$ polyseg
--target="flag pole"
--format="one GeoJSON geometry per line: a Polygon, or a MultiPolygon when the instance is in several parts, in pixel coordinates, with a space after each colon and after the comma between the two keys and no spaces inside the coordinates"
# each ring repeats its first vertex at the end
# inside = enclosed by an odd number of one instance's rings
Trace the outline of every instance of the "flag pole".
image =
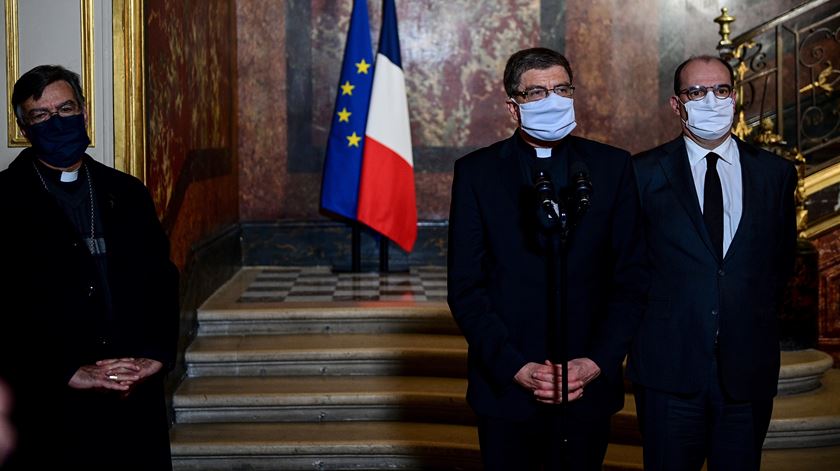
{"type": "Polygon", "coordinates": [[[352,224],[351,249],[352,254],[351,255],[352,258],[351,263],[351,272],[355,273],[359,273],[361,271],[360,266],[360,232],[359,223],[354,221],[352,224]]]}
{"type": "Polygon", "coordinates": [[[388,240],[380,242],[380,269],[387,272],[388,242],[393,242],[407,252],[411,252],[417,236],[417,212],[413,157],[407,96],[399,44],[395,1],[383,0],[382,27],[380,31],[379,49],[375,61],[375,68],[365,131],[365,138],[361,168],[356,219],[388,240]]]}
{"type": "Polygon", "coordinates": [[[334,110],[325,155],[322,180],[320,206],[328,216],[335,216],[351,225],[351,264],[349,272],[361,272],[360,241],[361,228],[357,211],[364,145],[364,139],[373,81],[373,68],[374,58],[371,46],[367,0],[353,0],[353,4],[339,79],[334,110]]]}
{"type": "Polygon", "coordinates": [[[389,260],[388,262],[389,254],[389,241],[387,237],[381,236],[379,242],[379,270],[381,273],[385,273],[389,272],[389,260]]]}

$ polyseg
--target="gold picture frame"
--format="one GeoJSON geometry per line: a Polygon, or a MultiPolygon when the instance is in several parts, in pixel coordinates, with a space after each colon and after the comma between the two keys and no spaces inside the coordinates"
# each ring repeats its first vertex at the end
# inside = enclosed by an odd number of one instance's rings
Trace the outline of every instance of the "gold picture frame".
{"type": "MultiPolygon", "coordinates": [[[[91,142],[90,147],[96,147],[96,118],[94,70],[95,66],[94,45],[94,0],[80,0],[81,61],[82,65],[81,78],[83,90],[86,95],[87,128],[91,142]]],[[[19,47],[18,0],[5,0],[6,54],[7,103],[11,104],[11,100],[15,81],[20,77],[19,62],[19,47]]],[[[7,111],[8,147],[25,147],[30,145],[23,135],[18,125],[14,111],[10,105],[7,111]]]]}
{"type": "Polygon", "coordinates": [[[144,67],[144,27],[143,18],[144,4],[143,0],[113,0],[113,64],[114,106],[114,159],[115,168],[130,174],[146,183],[146,173],[145,150],[146,145],[144,67]]]}

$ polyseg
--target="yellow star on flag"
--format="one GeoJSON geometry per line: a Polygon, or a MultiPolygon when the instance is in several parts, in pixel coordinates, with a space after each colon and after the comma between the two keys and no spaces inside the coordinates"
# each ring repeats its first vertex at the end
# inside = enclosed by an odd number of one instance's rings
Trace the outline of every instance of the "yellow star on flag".
{"type": "Polygon", "coordinates": [[[365,62],[364,57],[360,62],[355,64],[357,68],[357,73],[359,73],[368,74],[368,70],[371,65],[365,62]]]}
{"type": "Polygon", "coordinates": [[[348,142],[348,147],[353,147],[351,146],[359,147],[359,142],[363,139],[359,136],[354,132],[353,131],[353,135],[347,136],[348,142]]]}
{"type": "Polygon", "coordinates": [[[337,113],[339,117],[339,122],[349,122],[349,117],[350,117],[352,113],[347,111],[347,110],[345,106],[342,110],[337,113]]]}
{"type": "Polygon", "coordinates": [[[349,81],[346,81],[345,83],[340,86],[340,87],[342,91],[342,95],[352,95],[352,92],[355,87],[354,85],[351,85],[349,81]]]}

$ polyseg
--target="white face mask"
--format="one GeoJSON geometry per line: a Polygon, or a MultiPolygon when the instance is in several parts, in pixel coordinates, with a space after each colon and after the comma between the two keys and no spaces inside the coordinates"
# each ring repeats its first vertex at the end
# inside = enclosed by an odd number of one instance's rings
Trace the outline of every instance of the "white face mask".
{"type": "Polygon", "coordinates": [[[576,126],[574,111],[573,99],[559,96],[551,91],[548,97],[538,101],[520,104],[513,101],[518,106],[520,113],[520,127],[528,134],[541,141],[557,141],[568,135],[576,126]]]}
{"type": "Polygon", "coordinates": [[[719,99],[715,97],[714,93],[708,91],[703,100],[685,102],[683,105],[688,115],[688,119],[682,121],[694,135],[703,139],[710,140],[715,140],[730,132],[733,123],[734,115],[734,101],[732,97],[724,99],[719,99]]]}

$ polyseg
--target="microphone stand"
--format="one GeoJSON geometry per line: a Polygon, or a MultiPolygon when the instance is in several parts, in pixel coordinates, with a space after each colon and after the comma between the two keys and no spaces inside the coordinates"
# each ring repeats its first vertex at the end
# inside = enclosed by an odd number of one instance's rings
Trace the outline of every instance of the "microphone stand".
{"type": "Polygon", "coordinates": [[[570,227],[569,217],[565,208],[560,207],[559,227],[555,239],[551,245],[554,253],[549,257],[549,263],[554,266],[554,286],[550,288],[554,293],[554,298],[560,301],[555,301],[553,313],[557,324],[555,346],[553,354],[552,363],[557,364],[558,359],[561,367],[560,396],[561,402],[560,406],[561,436],[560,436],[562,460],[567,463],[568,451],[568,438],[569,434],[567,416],[569,390],[568,383],[568,306],[567,269],[567,244],[570,227]]]}
{"type": "Polygon", "coordinates": [[[568,364],[569,360],[568,341],[568,282],[567,278],[568,252],[568,240],[573,225],[579,223],[590,204],[592,185],[585,165],[579,162],[574,162],[571,167],[574,178],[573,191],[565,197],[561,196],[556,204],[552,204],[553,186],[546,172],[539,172],[536,184],[538,196],[541,201],[538,217],[543,230],[541,234],[547,257],[546,261],[548,300],[547,345],[552,365],[560,364],[561,374],[559,398],[556,381],[554,385],[554,400],[561,399],[559,411],[561,456],[564,465],[568,463],[568,398],[569,394],[568,381],[568,364]],[[570,214],[568,209],[569,205],[574,206],[574,215],[570,214]]]}
{"type": "Polygon", "coordinates": [[[550,360],[553,365],[561,364],[561,380],[559,386],[555,381],[554,400],[560,399],[558,414],[560,422],[560,451],[563,462],[568,458],[568,427],[567,423],[568,385],[568,347],[567,282],[566,278],[567,262],[567,244],[570,227],[569,214],[562,199],[555,212],[553,207],[541,205],[543,228],[545,229],[542,234],[545,243],[548,299],[547,340],[550,360]],[[546,224],[546,220],[554,223],[546,224]]]}

